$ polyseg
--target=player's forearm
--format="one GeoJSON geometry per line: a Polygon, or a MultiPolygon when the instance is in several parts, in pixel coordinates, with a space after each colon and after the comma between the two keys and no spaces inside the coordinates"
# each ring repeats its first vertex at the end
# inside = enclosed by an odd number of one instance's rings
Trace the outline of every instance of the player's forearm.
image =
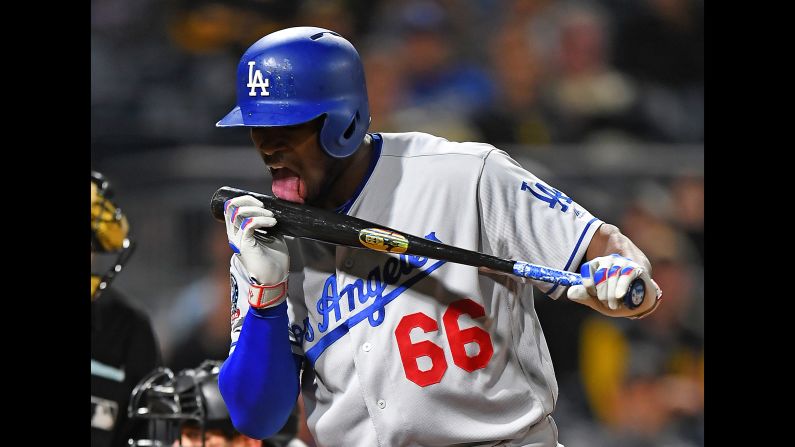
{"type": "Polygon", "coordinates": [[[594,235],[586,253],[586,261],[616,253],[631,259],[641,265],[651,276],[651,264],[645,255],[628,237],[621,233],[618,227],[606,223],[601,225],[594,235]]]}
{"type": "Polygon", "coordinates": [[[222,366],[219,377],[219,388],[229,411],[233,424],[238,431],[252,438],[261,439],[275,434],[285,424],[296,401],[299,391],[299,382],[298,373],[287,335],[288,320],[285,302],[280,305],[259,314],[253,311],[246,315],[236,347],[222,366]]]}

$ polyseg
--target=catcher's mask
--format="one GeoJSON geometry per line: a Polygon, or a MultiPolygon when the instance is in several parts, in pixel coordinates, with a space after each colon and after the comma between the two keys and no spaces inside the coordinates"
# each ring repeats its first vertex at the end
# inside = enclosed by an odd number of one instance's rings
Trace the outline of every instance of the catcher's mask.
{"type": "Polygon", "coordinates": [[[178,445],[182,445],[181,432],[184,425],[198,428],[201,432],[202,446],[204,446],[206,430],[219,429],[229,440],[236,434],[219,390],[217,378],[220,371],[221,362],[205,360],[199,367],[182,371],[175,375],[169,368],[157,368],[139,382],[132,392],[128,407],[128,415],[131,419],[148,420],[147,436],[142,439],[129,439],[128,446],[171,446],[179,439],[178,445]]]}
{"type": "MultiPolygon", "coordinates": [[[[181,431],[200,431],[201,446],[205,446],[205,435],[208,430],[220,431],[222,436],[232,441],[239,433],[235,430],[218,386],[218,378],[222,361],[205,360],[197,368],[183,370],[175,375],[169,368],[159,367],[141,380],[132,391],[127,411],[130,419],[144,420],[148,421],[147,436],[128,440],[128,446],[146,447],[182,445],[181,431]]],[[[298,407],[296,406],[285,425],[278,433],[262,441],[262,447],[286,447],[296,436],[298,429],[298,407]]]]}
{"type": "Polygon", "coordinates": [[[109,183],[105,177],[96,171],[91,171],[91,297],[92,301],[98,298],[102,291],[106,289],[115,275],[119,273],[133,251],[133,244],[129,238],[129,225],[127,219],[122,212],[111,200],[113,193],[109,183]]]}

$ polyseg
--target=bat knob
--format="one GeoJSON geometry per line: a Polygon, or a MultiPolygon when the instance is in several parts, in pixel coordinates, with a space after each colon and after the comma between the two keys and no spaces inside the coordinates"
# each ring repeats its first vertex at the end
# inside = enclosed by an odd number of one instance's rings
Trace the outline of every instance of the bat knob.
{"type": "Polygon", "coordinates": [[[633,281],[624,297],[624,304],[630,309],[634,309],[640,306],[644,300],[645,292],[645,285],[642,279],[639,278],[633,281]]]}

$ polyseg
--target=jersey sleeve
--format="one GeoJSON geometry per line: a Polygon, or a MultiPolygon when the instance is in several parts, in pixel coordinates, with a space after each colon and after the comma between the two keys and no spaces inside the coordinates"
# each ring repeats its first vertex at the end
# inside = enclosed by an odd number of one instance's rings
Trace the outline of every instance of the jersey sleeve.
{"type": "MultiPolygon", "coordinates": [[[[495,148],[486,156],[478,185],[478,198],[481,215],[481,238],[486,252],[505,259],[519,260],[554,268],[575,272],[580,264],[595,232],[603,222],[594,216],[564,193],[545,182],[523,168],[504,151],[495,148]]],[[[535,281],[530,282],[555,300],[564,293],[566,287],[535,281]]]]}

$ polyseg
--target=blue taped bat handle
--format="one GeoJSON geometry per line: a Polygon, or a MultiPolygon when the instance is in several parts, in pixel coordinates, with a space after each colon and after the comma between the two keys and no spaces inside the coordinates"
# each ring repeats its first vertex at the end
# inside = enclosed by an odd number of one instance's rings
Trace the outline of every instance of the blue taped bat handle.
{"type": "MultiPolygon", "coordinates": [[[[515,275],[549,283],[558,284],[564,286],[582,285],[582,278],[579,274],[523,262],[521,261],[516,261],[513,266],[513,271],[515,275]]],[[[631,309],[637,308],[642,304],[645,294],[645,285],[642,279],[638,278],[632,282],[623,300],[625,305],[631,309]]]]}

